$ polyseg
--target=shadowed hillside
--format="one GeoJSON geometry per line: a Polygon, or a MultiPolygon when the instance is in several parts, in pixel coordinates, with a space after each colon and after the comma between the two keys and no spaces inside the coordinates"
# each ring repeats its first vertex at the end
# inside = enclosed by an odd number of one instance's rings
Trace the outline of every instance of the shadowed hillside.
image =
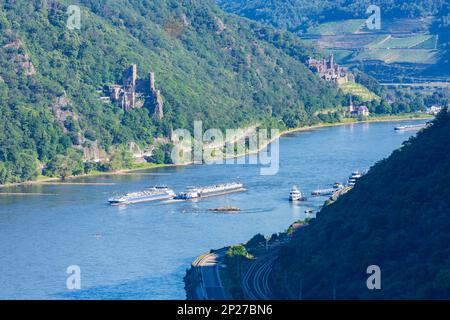
{"type": "Polygon", "coordinates": [[[374,165],[352,190],[338,199],[335,203],[324,208],[308,226],[295,233],[293,239],[282,249],[275,267],[275,282],[279,297],[290,299],[298,299],[301,290],[303,299],[332,299],[334,290],[336,298],[384,299],[450,298],[450,179],[450,114],[444,109],[431,126],[406,142],[388,158],[374,165]],[[371,265],[378,265],[381,269],[381,290],[368,290],[366,286],[366,268],[371,265]]]}

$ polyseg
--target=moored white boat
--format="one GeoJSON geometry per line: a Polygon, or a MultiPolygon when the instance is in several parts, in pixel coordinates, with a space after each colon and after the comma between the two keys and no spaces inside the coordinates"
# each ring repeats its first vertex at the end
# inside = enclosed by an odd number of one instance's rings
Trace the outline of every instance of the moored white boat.
{"type": "Polygon", "coordinates": [[[348,180],[347,185],[352,187],[355,186],[356,183],[358,179],[360,179],[363,175],[362,173],[357,170],[352,173],[348,180]]]}
{"type": "Polygon", "coordinates": [[[290,191],[289,198],[290,201],[305,201],[306,199],[302,194],[300,190],[294,185],[291,189],[290,191]]]}

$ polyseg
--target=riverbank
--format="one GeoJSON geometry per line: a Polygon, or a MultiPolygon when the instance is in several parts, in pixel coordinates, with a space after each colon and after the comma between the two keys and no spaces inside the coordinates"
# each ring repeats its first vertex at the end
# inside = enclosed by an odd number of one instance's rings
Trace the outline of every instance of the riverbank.
{"type": "MultiPolygon", "coordinates": [[[[222,284],[230,283],[234,291],[250,299],[320,299],[402,299],[416,298],[419,291],[424,298],[444,297],[448,292],[437,290],[433,292],[434,285],[442,267],[436,267],[432,276],[425,278],[414,286],[410,286],[410,278],[400,275],[390,276],[396,281],[396,285],[378,293],[372,293],[365,288],[365,279],[355,274],[355,270],[365,270],[370,261],[383,261],[389,254],[396,253],[395,262],[389,269],[396,271],[407,265],[410,273],[414,273],[422,266],[426,267],[433,264],[422,262],[428,259],[430,248],[440,251],[442,241],[435,239],[434,246],[427,244],[422,251],[425,257],[417,259],[417,247],[412,245],[398,244],[399,237],[403,239],[405,234],[412,234],[411,239],[404,239],[415,243],[419,242],[414,236],[420,226],[414,222],[425,216],[424,209],[429,211],[426,216],[433,217],[439,216],[434,208],[447,206],[445,204],[430,206],[426,204],[434,197],[434,193],[430,192],[421,198],[418,204],[403,200],[414,196],[414,192],[409,190],[445,189],[448,183],[440,179],[429,180],[430,170],[423,170],[422,174],[415,168],[426,167],[440,169],[430,173],[435,177],[449,177],[439,171],[445,171],[444,158],[435,155],[443,155],[443,148],[448,147],[448,127],[444,114],[441,119],[435,121],[425,134],[421,134],[405,147],[371,167],[369,174],[359,181],[356,189],[332,206],[325,207],[317,222],[308,226],[306,232],[292,238],[291,242],[278,254],[274,253],[278,262],[274,263],[264,256],[257,256],[246,271],[237,263],[223,263],[222,284]],[[394,228],[386,228],[382,221],[394,213],[401,215],[402,233],[392,235],[394,228]],[[345,246],[329,245],[331,239],[339,239],[346,242],[345,246]],[[377,248],[370,251],[375,253],[369,260],[365,255],[367,248],[377,248]],[[363,213],[358,219],[342,219],[343,216],[356,216],[363,213]],[[361,245],[361,238],[374,240],[361,245]],[[384,239],[387,244],[380,246],[379,239],[384,239]],[[333,226],[340,226],[338,233],[333,231],[333,226]],[[340,281],[336,281],[336,274],[342,275],[340,281]],[[384,200],[381,211],[379,205],[380,199],[384,200]],[[411,263],[411,257],[420,264],[411,263]],[[400,292],[396,288],[409,288],[400,292]],[[377,227],[373,229],[374,221],[378,222],[377,227]],[[351,235],[344,230],[353,230],[351,235]],[[402,203],[400,211],[398,203],[402,203]],[[386,185],[387,189],[379,188],[386,185]]],[[[434,232],[434,227],[443,221],[429,224],[430,234],[434,232]]],[[[386,130],[392,124],[385,124],[383,129],[385,134],[389,134],[386,130]]],[[[450,199],[449,197],[438,197],[437,199],[450,199]]]]}
{"type": "Polygon", "coordinates": [[[377,116],[369,118],[365,120],[358,120],[354,118],[346,118],[342,119],[342,121],[334,123],[322,123],[314,125],[284,130],[277,135],[268,140],[267,142],[258,147],[258,149],[241,154],[232,156],[229,158],[235,157],[239,157],[252,154],[256,154],[260,152],[277,139],[285,135],[298,132],[307,131],[318,129],[326,127],[331,127],[347,125],[363,123],[389,122],[404,121],[410,121],[431,119],[435,118],[433,116],[426,114],[407,114],[403,115],[397,115],[393,116],[389,115],[383,116],[377,116]]]}
{"type": "Polygon", "coordinates": [[[261,278],[254,275],[265,274],[258,271],[260,266],[269,267],[265,260],[272,260],[281,245],[287,243],[292,238],[292,234],[303,227],[308,225],[308,221],[298,221],[291,224],[286,231],[274,235],[269,239],[264,238],[261,234],[256,235],[246,243],[242,243],[228,246],[218,250],[211,250],[210,253],[202,254],[194,260],[183,278],[186,295],[187,300],[205,300],[214,299],[218,298],[209,294],[207,288],[216,288],[212,293],[216,292],[220,287],[220,294],[228,299],[247,300],[265,299],[272,298],[271,294],[263,294],[261,289],[255,290],[256,286],[262,288],[265,286],[257,283],[261,278]],[[209,271],[210,275],[205,272],[209,271]]]}
{"type": "MultiPolygon", "coordinates": [[[[5,188],[9,188],[13,187],[34,185],[41,184],[57,184],[57,183],[70,185],[71,184],[75,184],[79,185],[84,184],[76,182],[74,183],[70,182],[70,180],[89,177],[99,176],[118,175],[122,175],[131,174],[138,171],[143,170],[153,169],[163,167],[177,166],[173,164],[164,164],[142,163],[138,163],[140,164],[135,164],[132,168],[122,169],[114,171],[105,172],[101,171],[93,171],[89,173],[80,175],[66,177],[65,179],[60,178],[56,177],[49,177],[40,175],[36,180],[29,181],[17,183],[13,183],[2,185],[0,185],[0,189],[5,188]]],[[[90,183],[84,183],[87,184],[92,184],[90,183]]]]}
{"type": "MultiPolygon", "coordinates": [[[[432,119],[432,116],[425,114],[404,114],[406,115],[384,116],[379,116],[371,117],[365,120],[359,121],[354,118],[344,118],[341,122],[333,123],[322,123],[310,126],[289,129],[281,131],[276,135],[272,137],[262,144],[255,150],[247,150],[243,153],[239,154],[226,154],[225,159],[236,158],[248,155],[253,155],[260,152],[277,139],[285,135],[292,133],[313,130],[326,127],[340,126],[360,123],[381,122],[409,121],[414,120],[421,120],[432,119]]],[[[173,164],[136,163],[132,167],[109,172],[97,171],[93,171],[86,174],[66,177],[64,180],[57,177],[53,177],[39,176],[36,180],[10,184],[0,185],[0,189],[22,186],[60,182],[70,184],[70,180],[95,176],[119,175],[124,174],[131,174],[138,171],[166,167],[184,166],[193,164],[193,162],[189,162],[181,165],[173,164]]]]}
{"type": "MultiPolygon", "coordinates": [[[[401,123],[387,122],[378,124],[366,124],[322,129],[286,136],[279,140],[281,165],[277,175],[261,176],[259,165],[195,165],[179,168],[161,168],[122,175],[75,179],[68,182],[98,182],[115,183],[115,186],[43,185],[5,189],[0,192],[41,193],[54,193],[54,196],[0,196],[0,205],[5,214],[1,222],[1,239],[4,244],[12,244],[16,250],[12,251],[4,246],[0,267],[8,272],[4,274],[0,297],[23,299],[68,298],[107,299],[186,299],[183,281],[184,271],[200,253],[240,242],[245,242],[257,233],[268,236],[286,229],[294,221],[304,219],[306,208],[318,208],[323,202],[323,198],[311,198],[311,203],[292,204],[287,198],[291,187],[295,184],[306,193],[319,187],[325,187],[337,181],[344,181],[353,170],[359,169],[363,171],[390,154],[415,132],[394,133],[393,128],[401,123]],[[109,206],[105,200],[111,196],[144,189],[149,185],[167,185],[176,192],[183,191],[190,185],[214,185],[238,177],[248,188],[247,192],[197,201],[153,203],[145,203],[123,207],[109,206]],[[93,256],[98,262],[91,265],[89,286],[80,293],[68,293],[61,289],[61,283],[52,274],[53,266],[67,266],[65,257],[73,256],[74,248],[85,248],[76,258],[79,265],[90,265],[93,256]],[[242,213],[235,215],[217,214],[206,210],[226,205],[238,206],[242,213]],[[104,264],[110,265],[107,280],[104,275],[104,264]],[[119,256],[125,264],[110,262],[119,256]],[[37,264],[43,267],[38,270],[32,266],[37,264]],[[168,248],[175,250],[168,254],[168,248]],[[43,281],[49,285],[40,286],[43,281]]],[[[222,284],[227,289],[226,278],[221,278],[222,284]]]]}
{"type": "Polygon", "coordinates": [[[351,124],[366,123],[386,122],[405,121],[424,120],[428,119],[432,119],[435,117],[425,114],[420,115],[418,114],[409,114],[405,115],[385,116],[378,116],[370,117],[365,120],[360,121],[354,118],[345,118],[341,121],[336,123],[323,123],[311,126],[298,128],[290,129],[283,131],[281,135],[284,135],[290,133],[302,131],[306,131],[320,128],[324,127],[339,126],[351,124]]]}

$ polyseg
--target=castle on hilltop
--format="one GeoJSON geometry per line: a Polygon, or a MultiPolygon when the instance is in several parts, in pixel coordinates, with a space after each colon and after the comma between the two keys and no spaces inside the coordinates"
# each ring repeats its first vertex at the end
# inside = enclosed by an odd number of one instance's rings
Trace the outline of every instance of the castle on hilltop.
{"type": "Polygon", "coordinates": [[[321,78],[325,80],[336,84],[340,84],[350,82],[354,82],[355,80],[354,74],[350,72],[345,68],[341,67],[334,62],[334,57],[332,53],[328,56],[328,59],[324,58],[320,60],[314,59],[311,57],[308,58],[308,67],[313,71],[317,73],[321,78]]]}
{"type": "Polygon", "coordinates": [[[163,108],[163,100],[160,91],[156,89],[155,76],[154,72],[149,72],[148,80],[138,80],[137,71],[137,65],[133,64],[123,72],[122,85],[115,84],[108,87],[109,93],[109,97],[103,97],[102,100],[114,103],[124,111],[128,111],[132,109],[142,107],[146,102],[150,102],[153,107],[154,105],[154,114],[157,119],[162,119],[164,115],[163,108]],[[143,96],[146,92],[149,95],[143,96]]]}

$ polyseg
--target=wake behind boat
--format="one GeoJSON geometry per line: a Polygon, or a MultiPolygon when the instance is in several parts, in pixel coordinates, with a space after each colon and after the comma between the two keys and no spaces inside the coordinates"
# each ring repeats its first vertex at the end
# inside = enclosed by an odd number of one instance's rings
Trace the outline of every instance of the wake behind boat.
{"type": "Polygon", "coordinates": [[[123,195],[109,198],[108,201],[111,205],[116,205],[129,204],[159,200],[171,199],[175,197],[175,194],[173,190],[165,186],[153,186],[144,190],[144,191],[128,193],[123,195]]]}

